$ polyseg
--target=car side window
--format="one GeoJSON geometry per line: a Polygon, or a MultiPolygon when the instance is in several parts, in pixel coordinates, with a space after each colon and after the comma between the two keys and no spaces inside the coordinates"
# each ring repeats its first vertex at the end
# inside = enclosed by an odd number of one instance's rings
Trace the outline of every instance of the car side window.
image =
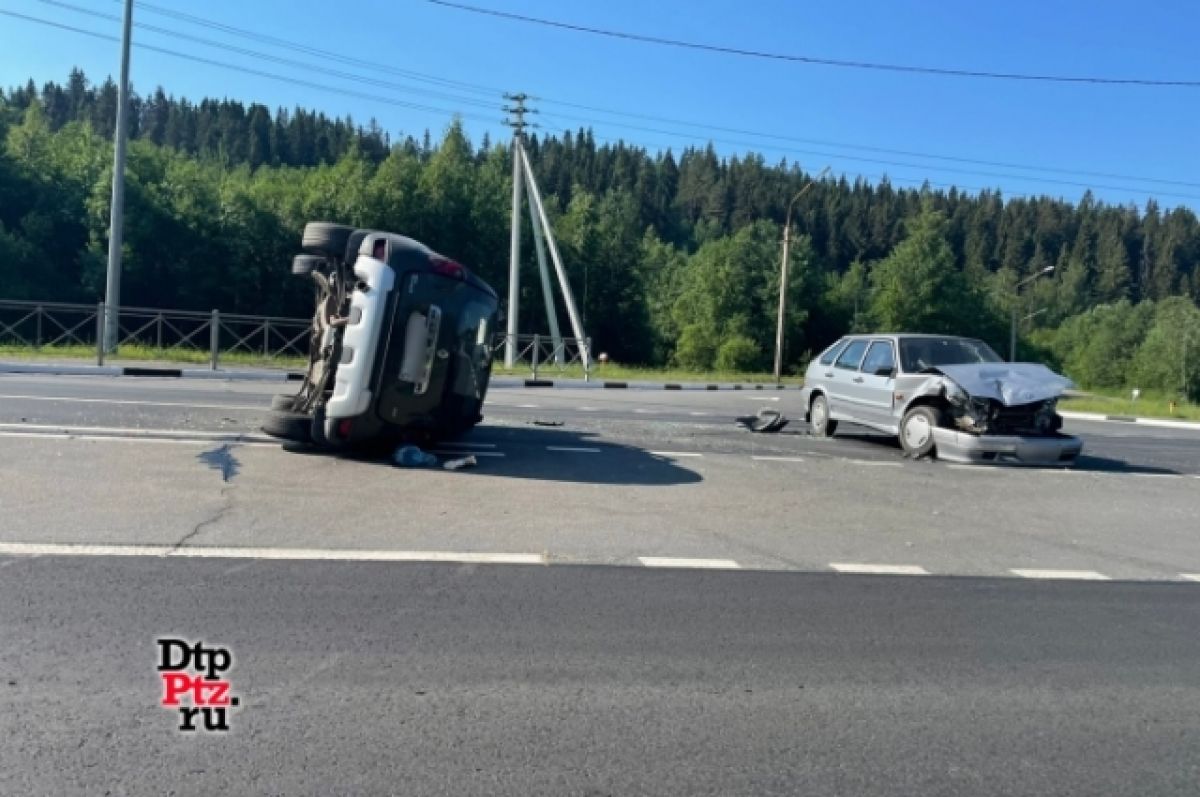
{"type": "Polygon", "coordinates": [[[839,340],[834,345],[830,346],[820,358],[819,363],[826,366],[831,365],[845,344],[845,340],[839,340]]]}
{"type": "Polygon", "coordinates": [[[855,340],[848,344],[836,361],[835,366],[840,369],[856,370],[861,362],[864,353],[867,347],[867,341],[861,340],[855,340]]]}
{"type": "Polygon", "coordinates": [[[895,358],[891,343],[887,341],[875,341],[871,345],[862,363],[861,371],[868,374],[875,375],[883,371],[891,371],[895,366],[895,358]]]}

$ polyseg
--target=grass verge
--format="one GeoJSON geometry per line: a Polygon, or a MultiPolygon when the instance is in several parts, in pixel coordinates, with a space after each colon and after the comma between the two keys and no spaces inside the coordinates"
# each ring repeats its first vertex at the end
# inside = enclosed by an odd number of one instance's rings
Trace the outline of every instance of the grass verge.
{"type": "Polygon", "coordinates": [[[1107,415],[1120,415],[1151,418],[1200,421],[1200,405],[1175,398],[1172,407],[1172,397],[1153,391],[1144,391],[1136,401],[1132,399],[1130,393],[1125,391],[1107,391],[1091,392],[1084,396],[1065,398],[1059,402],[1060,409],[1068,411],[1101,413],[1107,415]]]}

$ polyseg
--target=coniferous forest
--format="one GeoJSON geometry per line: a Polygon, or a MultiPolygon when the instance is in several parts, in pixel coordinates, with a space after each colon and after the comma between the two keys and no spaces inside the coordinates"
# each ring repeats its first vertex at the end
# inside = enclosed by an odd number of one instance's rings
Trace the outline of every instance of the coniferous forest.
{"type": "MultiPolygon", "coordinates": [[[[1187,207],[1107,205],[1088,194],[1078,201],[828,179],[803,194],[794,211],[786,363],[799,370],[812,353],[849,330],[950,332],[981,337],[1006,354],[1010,313],[1018,305],[1023,356],[1047,360],[1087,387],[1137,386],[1200,394],[1200,222],[1187,207]],[[1015,284],[1051,265],[1053,273],[1027,284],[1016,299],[1015,284]]],[[[471,141],[458,122],[430,136],[392,138],[375,123],[224,100],[187,101],[158,91],[135,98],[127,180],[123,304],[295,316],[310,313],[311,287],[289,274],[305,221],[327,220],[402,232],[468,265],[504,293],[507,282],[511,172],[509,142],[471,141]]],[[[616,362],[743,370],[769,367],[772,355],[785,204],[812,176],[796,165],[755,156],[721,157],[711,147],[654,153],[632,144],[597,144],[591,129],[558,136],[530,136],[527,148],[547,203],[589,336],[616,362]]],[[[110,81],[94,86],[77,70],[65,82],[0,91],[0,298],[95,302],[103,294],[117,87],[110,81]]],[[[527,228],[522,332],[546,332],[527,228]]]]}

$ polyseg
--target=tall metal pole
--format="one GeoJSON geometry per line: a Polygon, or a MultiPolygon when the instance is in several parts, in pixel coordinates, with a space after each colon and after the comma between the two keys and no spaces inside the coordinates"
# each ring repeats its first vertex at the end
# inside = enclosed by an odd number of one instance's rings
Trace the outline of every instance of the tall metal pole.
{"type": "Polygon", "coordinates": [[[522,148],[519,145],[517,151],[526,173],[530,201],[541,222],[542,227],[563,295],[568,315],[577,344],[580,348],[580,356],[585,372],[590,368],[591,359],[590,340],[586,339],[561,256],[530,164],[522,148]]]}
{"type": "Polygon", "coordinates": [[[129,71],[133,0],[125,0],[124,9],[122,48],[116,124],[114,138],[114,161],[105,301],[104,348],[110,352],[115,352],[119,341],[119,329],[120,285],[122,260],[125,163],[129,109],[129,71]]]}
{"type": "Polygon", "coordinates": [[[541,283],[547,317],[555,355],[555,363],[561,365],[565,359],[565,351],[558,321],[553,292],[547,262],[546,249],[541,230],[536,214],[531,212],[531,224],[535,245],[541,283]]]}
{"type": "Polygon", "coordinates": [[[784,339],[784,321],[786,309],[790,234],[790,207],[784,230],[777,323],[773,377],[777,383],[781,377],[783,347],[784,339]]]}
{"type": "Polygon", "coordinates": [[[512,217],[511,226],[509,285],[507,317],[507,331],[504,362],[507,369],[514,367],[517,350],[520,286],[520,259],[522,176],[522,170],[520,152],[520,135],[519,131],[514,134],[512,148],[513,170],[512,217]]]}
{"type": "Polygon", "coordinates": [[[773,377],[777,382],[781,377],[782,367],[788,276],[790,232],[790,220],[794,203],[808,190],[825,176],[829,172],[831,167],[826,166],[815,178],[811,180],[794,195],[788,205],[785,222],[781,268],[779,303],[778,310],[773,377]]]}

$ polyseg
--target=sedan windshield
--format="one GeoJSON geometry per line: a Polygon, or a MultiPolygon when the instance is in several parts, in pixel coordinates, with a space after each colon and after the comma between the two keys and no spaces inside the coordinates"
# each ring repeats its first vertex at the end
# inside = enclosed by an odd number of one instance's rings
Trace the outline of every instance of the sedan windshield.
{"type": "Polygon", "coordinates": [[[910,373],[918,373],[927,369],[943,365],[1002,362],[1002,359],[987,345],[978,339],[952,338],[902,338],[899,342],[900,355],[903,371],[910,373]]]}

